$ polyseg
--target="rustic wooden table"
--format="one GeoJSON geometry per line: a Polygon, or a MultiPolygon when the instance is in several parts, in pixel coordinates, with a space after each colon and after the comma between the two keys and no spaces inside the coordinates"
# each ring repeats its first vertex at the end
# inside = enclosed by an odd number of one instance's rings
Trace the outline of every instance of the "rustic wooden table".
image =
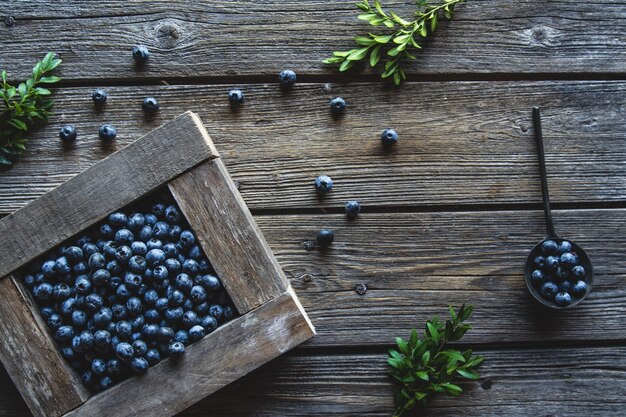
{"type": "MultiPolygon", "coordinates": [[[[64,82],[55,92],[55,114],[48,125],[32,135],[28,152],[12,169],[0,172],[0,213],[6,215],[186,109],[197,112],[205,122],[241,192],[317,328],[318,335],[298,349],[189,409],[182,415],[389,415],[393,407],[390,382],[386,375],[386,351],[395,336],[403,336],[433,314],[445,315],[448,304],[474,303],[474,328],[464,340],[486,357],[479,382],[463,383],[463,397],[437,399],[423,416],[623,416],[626,403],[626,1],[622,0],[473,0],[459,6],[455,21],[444,24],[409,69],[409,81],[400,89],[388,85],[367,70],[338,75],[320,62],[331,50],[351,47],[350,35],[368,28],[356,19],[352,1],[227,1],[155,0],[42,2],[38,0],[0,0],[0,15],[14,17],[0,22],[0,66],[21,79],[49,49],[65,59],[59,72],[64,82]],[[595,263],[595,289],[583,305],[562,314],[549,314],[529,298],[522,275],[526,254],[544,234],[539,178],[530,111],[533,105],[542,106],[549,180],[557,229],[586,248],[595,263]],[[330,252],[307,251],[303,245],[322,227],[334,228],[337,237],[330,252]],[[316,199],[311,181],[322,172],[334,177],[334,192],[321,202],[316,199]],[[114,148],[102,148],[96,130],[104,121],[115,125],[120,132],[114,148]],[[131,64],[130,47],[144,43],[151,51],[150,63],[140,72],[131,64]],[[300,83],[287,94],[278,88],[276,74],[285,67],[297,71],[300,83]],[[400,133],[400,143],[389,154],[382,151],[378,136],[384,127],[394,127],[400,133]],[[60,146],[57,131],[67,122],[76,125],[80,137],[71,150],[60,146]],[[239,112],[230,111],[225,95],[233,85],[244,89],[247,101],[239,112]],[[329,116],[328,100],[339,95],[349,101],[346,116],[337,120],[329,116]],[[360,199],[365,209],[356,221],[346,221],[342,207],[347,199],[360,199]],[[158,98],[162,108],[154,119],[145,119],[140,104],[148,94],[158,98]],[[89,93],[98,86],[106,89],[110,96],[105,111],[94,110],[89,93]],[[359,283],[368,286],[364,296],[354,290],[359,283]]],[[[3,369],[0,373],[0,415],[25,416],[29,412],[3,369]]],[[[408,12],[411,2],[386,0],[385,4],[408,12]]]]}

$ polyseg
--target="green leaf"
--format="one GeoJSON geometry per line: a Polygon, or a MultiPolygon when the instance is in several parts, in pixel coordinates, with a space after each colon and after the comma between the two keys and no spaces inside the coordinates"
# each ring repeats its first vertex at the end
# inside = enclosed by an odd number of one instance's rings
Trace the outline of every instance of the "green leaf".
{"type": "Polygon", "coordinates": [[[457,320],[457,315],[452,305],[449,305],[449,309],[452,320],[455,321],[457,320]]]}
{"type": "Polygon", "coordinates": [[[424,365],[428,364],[430,360],[430,357],[431,355],[429,350],[428,350],[426,351],[425,351],[421,358],[424,365]]]}
{"type": "Polygon", "coordinates": [[[400,350],[400,352],[406,355],[409,355],[409,348],[407,342],[403,339],[399,337],[397,337],[396,340],[396,342],[400,350]]]}
{"type": "Polygon", "coordinates": [[[480,378],[479,374],[475,371],[470,369],[469,369],[460,368],[455,371],[464,377],[471,380],[476,380],[480,378]]]}
{"type": "Polygon", "coordinates": [[[400,360],[402,360],[402,355],[397,351],[393,349],[390,349],[389,351],[389,355],[394,358],[400,360]]]}
{"type": "Polygon", "coordinates": [[[421,379],[425,381],[429,381],[429,376],[427,372],[423,371],[418,371],[417,373],[416,371],[416,376],[421,379]]]}
{"type": "Polygon", "coordinates": [[[51,95],[51,91],[47,89],[39,87],[34,89],[35,93],[39,95],[51,95]]]}
{"type": "Polygon", "coordinates": [[[11,119],[8,123],[12,125],[18,129],[26,131],[27,129],[27,125],[22,121],[18,119],[14,118],[15,119],[11,119]]]}
{"type": "Polygon", "coordinates": [[[364,47],[366,48],[362,48],[354,50],[346,57],[346,60],[351,61],[357,61],[363,59],[366,55],[369,49],[368,47],[364,47]]]}
{"type": "Polygon", "coordinates": [[[339,68],[339,71],[342,72],[346,71],[352,67],[354,63],[354,61],[346,60],[343,62],[342,62],[339,68]]]}
{"type": "Polygon", "coordinates": [[[400,368],[402,363],[402,361],[394,358],[388,358],[387,360],[388,364],[394,368],[400,368]]]}
{"type": "Polygon", "coordinates": [[[381,52],[381,46],[383,45],[378,45],[372,49],[372,51],[370,55],[370,64],[372,67],[376,66],[380,59],[381,55],[380,50],[381,52]]]}
{"type": "Polygon", "coordinates": [[[45,77],[41,77],[39,81],[41,83],[45,83],[50,84],[58,82],[62,79],[61,78],[57,76],[43,76],[45,77]]]}
{"type": "Polygon", "coordinates": [[[462,321],[468,320],[473,311],[473,307],[472,305],[468,305],[468,306],[463,305],[462,309],[462,313],[460,312],[459,314],[461,322],[462,321]]]}
{"type": "Polygon", "coordinates": [[[431,27],[431,32],[433,32],[436,30],[437,26],[438,15],[436,14],[434,14],[431,20],[431,24],[430,29],[431,27]]]}
{"type": "Polygon", "coordinates": [[[393,57],[397,56],[400,52],[398,48],[399,47],[395,47],[391,49],[387,52],[388,55],[393,57]]]}
{"type": "Polygon", "coordinates": [[[0,72],[0,77],[4,85],[6,83],[6,79],[7,75],[6,70],[2,70],[1,74],[0,72]]]}
{"type": "Polygon", "coordinates": [[[418,333],[416,329],[413,329],[411,332],[409,342],[412,347],[414,347],[417,345],[418,341],[418,333]]]}
{"type": "Polygon", "coordinates": [[[373,45],[377,43],[374,39],[367,37],[362,36],[358,36],[354,39],[357,44],[363,46],[369,46],[373,45]]]}
{"type": "Polygon", "coordinates": [[[466,366],[469,367],[474,367],[479,365],[484,361],[484,357],[480,356],[477,356],[467,362],[466,366]]]}
{"type": "Polygon", "coordinates": [[[419,30],[421,35],[421,36],[426,37],[428,33],[427,32],[426,26],[422,24],[419,30]]]}
{"type": "Polygon", "coordinates": [[[428,323],[426,324],[428,332],[433,341],[437,344],[439,340],[439,334],[436,328],[430,322],[426,322],[428,323]]]}
{"type": "Polygon", "coordinates": [[[369,4],[366,0],[360,3],[356,3],[356,7],[364,11],[366,11],[370,10],[370,8],[369,4]]]}
{"type": "Polygon", "coordinates": [[[389,42],[392,39],[393,35],[374,35],[373,38],[376,42],[383,44],[385,44],[389,42]]]}
{"type": "Polygon", "coordinates": [[[25,83],[20,83],[18,86],[18,91],[20,95],[21,98],[23,98],[26,96],[27,92],[27,87],[25,83]]]}
{"type": "Polygon", "coordinates": [[[12,99],[15,96],[16,92],[16,88],[12,86],[10,86],[7,90],[7,98],[8,100],[12,99]]]}
{"type": "Polygon", "coordinates": [[[383,22],[384,25],[389,28],[393,28],[395,25],[395,23],[393,21],[385,19],[383,22]]]}
{"type": "Polygon", "coordinates": [[[454,384],[450,383],[444,383],[440,384],[441,389],[442,388],[448,393],[452,395],[457,395],[461,393],[462,389],[458,386],[454,384]]]}
{"type": "Polygon", "coordinates": [[[465,357],[459,352],[454,350],[445,350],[440,352],[440,354],[452,359],[465,363],[466,361],[465,357]]]}
{"type": "Polygon", "coordinates": [[[367,21],[371,21],[375,19],[378,19],[378,17],[376,14],[372,13],[364,13],[366,14],[361,14],[357,16],[357,19],[367,21]]]}
{"type": "Polygon", "coordinates": [[[397,37],[393,38],[393,42],[397,44],[401,44],[404,43],[409,40],[411,36],[408,34],[402,34],[404,35],[395,36],[397,37]]]}
{"type": "Polygon", "coordinates": [[[381,15],[385,15],[384,11],[383,10],[379,0],[374,0],[374,6],[379,13],[381,15]]]}
{"type": "Polygon", "coordinates": [[[420,401],[425,398],[428,394],[423,392],[415,392],[414,394],[414,398],[418,401],[420,401]]]}
{"type": "Polygon", "coordinates": [[[407,26],[408,26],[412,23],[406,20],[405,20],[392,11],[391,10],[390,14],[394,20],[395,21],[399,24],[406,27],[407,26]]]}
{"type": "Polygon", "coordinates": [[[381,78],[387,78],[393,74],[395,73],[396,69],[397,68],[393,67],[385,71],[381,74],[381,78]]]}
{"type": "Polygon", "coordinates": [[[322,62],[325,64],[330,64],[339,63],[345,60],[341,57],[331,57],[324,59],[322,62]]]}

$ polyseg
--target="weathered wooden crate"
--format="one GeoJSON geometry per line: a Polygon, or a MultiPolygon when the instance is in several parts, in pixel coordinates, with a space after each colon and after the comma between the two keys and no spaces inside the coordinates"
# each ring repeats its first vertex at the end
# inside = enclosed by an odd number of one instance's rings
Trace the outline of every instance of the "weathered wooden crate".
{"type": "Polygon", "coordinates": [[[313,336],[315,331],[275,258],[232,181],[208,134],[196,114],[187,112],[136,141],[0,221],[0,310],[0,358],[34,416],[171,416],[313,336]],[[241,315],[190,346],[183,358],[175,363],[167,359],[153,367],[144,375],[132,377],[94,396],[84,388],[77,374],[64,360],[28,292],[14,274],[22,266],[104,218],[110,213],[131,203],[161,186],[168,187],[241,315]]]}

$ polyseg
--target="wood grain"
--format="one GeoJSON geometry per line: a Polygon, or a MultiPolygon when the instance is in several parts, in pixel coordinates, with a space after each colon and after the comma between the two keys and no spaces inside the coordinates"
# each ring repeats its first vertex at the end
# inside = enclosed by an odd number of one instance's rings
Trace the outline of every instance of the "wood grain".
{"type": "Polygon", "coordinates": [[[218,274],[240,314],[244,314],[284,293],[289,286],[286,277],[228,173],[221,159],[217,158],[201,164],[168,184],[169,189],[195,233],[200,244],[218,274]]]}
{"type": "Polygon", "coordinates": [[[626,210],[620,209],[554,211],[556,231],[584,247],[594,264],[595,286],[588,299],[571,311],[558,314],[543,309],[531,298],[524,283],[523,268],[529,251],[545,235],[543,213],[539,211],[513,211],[361,214],[355,221],[349,221],[342,215],[300,215],[256,216],[258,224],[318,331],[317,336],[305,346],[341,346],[386,345],[398,334],[405,334],[434,314],[447,315],[447,305],[475,304],[474,328],[466,337],[468,342],[483,344],[506,343],[565,343],[582,340],[624,341],[626,306],[626,210]],[[317,229],[332,228],[336,238],[329,251],[305,250],[302,242],[314,240],[317,229]],[[354,290],[358,284],[365,284],[369,290],[362,297],[354,290]]]}
{"type": "MultiPolygon", "coordinates": [[[[0,46],[3,51],[3,64],[14,74],[23,76],[29,73],[35,60],[41,58],[44,50],[56,50],[65,61],[60,70],[63,78],[73,80],[160,78],[253,75],[275,76],[284,67],[291,67],[301,74],[333,74],[332,68],[320,62],[334,50],[353,49],[353,35],[370,31],[367,24],[356,19],[358,12],[353,3],[340,0],[323,1],[313,0],[288,2],[276,0],[251,3],[244,0],[201,2],[191,0],[155,1],[147,9],[145,1],[69,1],[61,5],[42,5],[35,0],[4,2],[2,13],[16,17],[15,26],[0,25],[0,46]],[[136,44],[146,44],[152,53],[149,64],[140,71],[133,64],[129,50],[136,44]]],[[[454,22],[442,22],[434,39],[425,42],[416,62],[408,64],[409,74],[520,73],[623,73],[626,68],[626,29],[623,0],[566,0],[549,2],[540,0],[489,0],[468,2],[458,6],[454,22]]],[[[408,17],[414,12],[414,3],[401,0],[385,0],[384,5],[408,17]]]]}
{"type": "Polygon", "coordinates": [[[255,310],[228,323],[198,342],[189,346],[184,357],[174,365],[169,358],[154,367],[142,377],[129,379],[91,398],[79,408],[67,414],[66,417],[90,416],[106,417],[123,415],[142,416],[170,416],[185,409],[201,399],[291,349],[314,335],[315,331],[291,292],[286,292],[255,310]]]}
{"type": "Polygon", "coordinates": [[[56,94],[55,114],[48,126],[32,135],[26,155],[9,170],[0,172],[0,213],[10,213],[110,154],[113,149],[103,149],[97,136],[98,125],[112,122],[119,128],[118,149],[179,114],[181,106],[199,114],[220,151],[221,156],[247,204],[253,210],[263,209],[343,207],[346,200],[357,198],[366,207],[541,203],[539,173],[532,129],[531,106],[541,105],[551,199],[556,203],[601,202],[626,202],[626,131],[625,82],[500,82],[408,83],[401,90],[363,84],[302,85],[287,95],[272,85],[246,85],[246,102],[239,112],[231,112],[225,97],[231,86],[108,87],[109,97],[105,112],[96,112],[92,107],[89,88],[63,89],[56,94]],[[335,180],[335,188],[323,201],[318,199],[313,188],[313,178],[325,172],[335,180]],[[68,122],[76,126],[79,136],[74,147],[64,150],[58,138],[58,129],[68,122]],[[379,135],[385,127],[394,127],[400,134],[399,144],[388,154],[381,149],[379,135]],[[328,101],[335,96],[342,96],[349,102],[344,118],[334,120],[328,112],[328,101]],[[154,119],[145,119],[140,103],[147,94],[158,98],[162,108],[154,119]]]}
{"type": "Polygon", "coordinates": [[[215,149],[206,139],[206,133],[195,115],[187,113],[162,126],[120,151],[111,155],[100,163],[56,188],[22,209],[0,220],[0,253],[6,254],[0,260],[0,277],[4,276],[100,220],[111,212],[128,204],[199,163],[217,156],[215,149]]]}
{"type": "Polygon", "coordinates": [[[57,346],[48,333],[47,327],[41,318],[37,307],[14,277],[9,277],[0,281],[0,359],[30,409],[35,416],[48,417],[60,416],[87,400],[89,395],[77,375],[66,363],[62,357],[57,346]]]}

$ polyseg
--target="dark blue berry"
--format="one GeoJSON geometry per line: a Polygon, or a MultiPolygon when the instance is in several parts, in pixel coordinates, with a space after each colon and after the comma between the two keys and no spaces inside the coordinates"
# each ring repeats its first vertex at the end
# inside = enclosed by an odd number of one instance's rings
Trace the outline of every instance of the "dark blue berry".
{"type": "Polygon", "coordinates": [[[179,238],[180,243],[183,248],[189,248],[193,246],[196,242],[196,240],[195,236],[192,232],[188,230],[185,230],[181,232],[180,239],[179,238]]]}
{"type": "Polygon", "coordinates": [[[52,313],[49,318],[48,316],[47,323],[50,329],[54,331],[56,330],[63,325],[63,321],[62,317],[58,314],[56,313],[52,313]]]}
{"type": "Polygon", "coordinates": [[[54,337],[56,341],[60,343],[67,342],[71,340],[75,334],[74,328],[71,326],[63,325],[65,326],[60,326],[56,331],[54,337]]]}
{"type": "Polygon", "coordinates": [[[72,125],[66,125],[61,128],[59,132],[60,139],[64,142],[63,143],[67,144],[71,143],[75,141],[77,136],[77,132],[74,126],[72,125]]]}
{"type": "Polygon", "coordinates": [[[191,301],[195,304],[200,304],[206,301],[207,299],[207,293],[204,287],[203,287],[199,285],[195,285],[190,289],[189,293],[189,297],[191,301]]]}
{"type": "Polygon", "coordinates": [[[68,261],[67,257],[63,256],[60,257],[56,259],[54,269],[57,275],[65,275],[70,273],[71,272],[71,268],[68,261]]]}
{"type": "Polygon", "coordinates": [[[564,280],[569,276],[569,271],[564,268],[560,266],[558,266],[554,272],[554,276],[556,281],[560,282],[564,280]]]}
{"type": "Polygon", "coordinates": [[[171,358],[176,359],[180,358],[184,355],[185,351],[185,345],[180,342],[176,341],[171,343],[170,343],[168,347],[168,353],[171,358]]]}
{"type": "Polygon", "coordinates": [[[106,282],[107,285],[111,284],[110,283],[111,275],[120,275],[123,271],[122,266],[116,259],[109,261],[106,266],[106,269],[109,273],[109,278],[106,282]]]}
{"type": "Polygon", "coordinates": [[[545,269],[549,271],[555,271],[559,265],[559,258],[558,258],[554,256],[547,256],[545,262],[545,269]]]}
{"type": "Polygon", "coordinates": [[[567,252],[567,253],[562,254],[560,258],[560,264],[568,271],[574,267],[578,261],[577,257],[572,253],[571,252],[567,252]]]}
{"type": "Polygon", "coordinates": [[[146,46],[142,45],[133,46],[131,50],[134,61],[139,65],[144,64],[148,59],[150,54],[148,49],[146,46]]]}
{"type": "Polygon", "coordinates": [[[170,240],[174,241],[179,240],[182,230],[180,226],[176,225],[172,225],[170,228],[169,235],[170,240]]]}
{"type": "Polygon", "coordinates": [[[107,142],[113,141],[116,137],[117,133],[117,129],[110,125],[107,124],[103,125],[99,128],[99,137],[102,141],[107,142]]]}
{"type": "MultiPolygon", "coordinates": [[[[168,298],[169,306],[174,307],[178,307],[183,305],[185,298],[184,293],[178,290],[173,290],[168,296],[168,298]]],[[[177,282],[179,279],[180,276],[185,274],[180,274],[177,278],[177,282]]]]}
{"type": "Polygon", "coordinates": [[[295,84],[297,79],[296,74],[294,71],[290,70],[282,70],[279,74],[279,79],[280,85],[283,89],[287,89],[291,88],[295,84]]]}
{"type": "Polygon", "coordinates": [[[143,356],[147,353],[148,349],[147,343],[142,340],[137,340],[132,343],[133,348],[135,352],[135,356],[143,356]]]}
{"type": "Polygon", "coordinates": [[[102,375],[105,371],[106,373],[106,363],[103,359],[97,358],[92,361],[91,366],[91,370],[93,374],[98,375],[102,375]]]}
{"type": "Polygon", "coordinates": [[[207,274],[197,277],[196,284],[203,286],[208,292],[215,291],[220,288],[221,284],[219,279],[215,276],[210,274],[207,274]]]}
{"type": "Polygon", "coordinates": [[[181,322],[183,326],[189,329],[190,328],[200,323],[200,319],[198,316],[194,311],[190,310],[189,311],[185,311],[182,317],[181,322]]]}
{"type": "Polygon", "coordinates": [[[224,312],[222,307],[218,304],[212,304],[209,310],[209,314],[212,316],[219,322],[223,319],[224,312]]]}
{"type": "Polygon", "coordinates": [[[134,356],[134,350],[130,343],[122,342],[115,347],[115,353],[118,359],[122,361],[130,361],[134,356]]]}
{"type": "Polygon", "coordinates": [[[115,241],[120,244],[129,246],[133,243],[134,239],[134,235],[133,234],[130,230],[126,229],[119,229],[115,234],[115,241]]]}
{"type": "Polygon", "coordinates": [[[158,239],[164,239],[168,238],[170,226],[165,222],[157,222],[153,227],[153,236],[158,239]]]}
{"type": "Polygon", "coordinates": [[[92,387],[95,383],[95,379],[91,371],[86,371],[81,374],[81,380],[83,384],[87,387],[92,387]]]}
{"type": "Polygon", "coordinates": [[[72,294],[72,289],[65,283],[58,283],[60,284],[56,284],[53,288],[53,299],[56,301],[63,301],[69,298],[72,294]]]}
{"type": "Polygon", "coordinates": [[[382,132],[381,136],[381,140],[384,147],[388,147],[393,145],[393,144],[397,143],[398,139],[398,135],[396,131],[392,129],[386,129],[382,132]]]}
{"type": "Polygon", "coordinates": [[[331,178],[326,175],[321,175],[316,178],[314,182],[316,191],[320,196],[324,195],[328,193],[332,190],[333,186],[333,182],[331,178]]]}
{"type": "Polygon", "coordinates": [[[128,218],[127,225],[128,229],[132,231],[132,232],[136,232],[140,230],[144,227],[145,223],[145,218],[142,214],[138,213],[134,213],[128,218]]]}
{"type": "Polygon", "coordinates": [[[331,113],[335,114],[339,114],[343,113],[346,107],[346,103],[344,99],[340,97],[334,97],[330,102],[330,107],[331,113]]]}
{"type": "Polygon", "coordinates": [[[557,305],[563,307],[567,306],[572,303],[571,302],[571,297],[569,293],[567,292],[558,292],[555,297],[554,300],[557,305]]]}
{"type": "Polygon", "coordinates": [[[112,319],[116,321],[124,320],[128,317],[128,313],[125,306],[121,304],[113,304],[111,308],[112,315],[112,319]]]}
{"type": "Polygon", "coordinates": [[[106,269],[99,269],[94,272],[93,271],[92,278],[93,284],[97,287],[103,287],[107,285],[109,280],[111,276],[109,271],[106,269]]]}
{"type": "Polygon", "coordinates": [[[94,334],[94,344],[97,346],[102,347],[109,346],[111,342],[112,337],[110,332],[106,330],[97,330],[94,334]]]}
{"type": "Polygon", "coordinates": [[[71,347],[67,346],[61,348],[61,353],[64,359],[66,359],[69,363],[77,357],[76,353],[71,347]]]}
{"type": "Polygon", "coordinates": [[[146,245],[148,250],[149,251],[153,249],[160,249],[162,250],[163,245],[162,241],[155,237],[152,238],[148,240],[146,245]]]}
{"type": "Polygon", "coordinates": [[[577,265],[572,268],[571,273],[571,277],[576,280],[581,280],[585,279],[586,275],[586,272],[583,266],[579,265],[577,265]]]}
{"type": "Polygon", "coordinates": [[[164,326],[159,328],[157,336],[157,340],[161,343],[168,343],[174,340],[175,333],[173,329],[170,327],[164,326]]]}
{"type": "MultiPolygon", "coordinates": [[[[71,318],[71,315],[74,310],[76,301],[75,298],[70,298],[61,303],[60,307],[60,311],[62,315],[66,317],[71,318]]],[[[45,317],[43,309],[42,310],[42,315],[45,320],[45,317]]],[[[51,311],[54,312],[54,310],[51,311]]]]}
{"type": "Polygon", "coordinates": [[[147,340],[154,340],[158,335],[158,333],[160,329],[158,325],[154,323],[150,323],[143,326],[142,331],[142,336],[147,340]]]}
{"type": "Polygon", "coordinates": [[[50,278],[54,277],[56,275],[55,266],[55,261],[51,260],[48,260],[43,263],[41,268],[42,272],[45,277],[50,278]]]}
{"type": "Polygon", "coordinates": [[[182,269],[183,267],[183,272],[192,276],[196,276],[199,272],[199,266],[197,262],[193,259],[187,259],[183,262],[182,269]]]}
{"type": "Polygon", "coordinates": [[[80,295],[88,295],[92,290],[92,284],[90,280],[86,277],[84,276],[79,276],[76,281],[74,286],[75,288],[76,293],[80,295]]]}
{"type": "Polygon", "coordinates": [[[237,89],[233,89],[229,91],[228,96],[228,100],[231,106],[236,107],[244,103],[244,94],[241,90],[237,89]]]}
{"type": "Polygon", "coordinates": [[[586,282],[582,280],[579,280],[572,286],[571,293],[574,297],[579,298],[581,298],[586,294],[588,287],[586,282]]]}
{"type": "Polygon", "coordinates": [[[145,259],[141,256],[135,255],[130,258],[128,262],[128,268],[133,272],[137,274],[141,274],[145,271],[147,267],[147,263],[145,259]]]}
{"type": "Polygon", "coordinates": [[[174,337],[174,341],[179,342],[185,345],[189,345],[189,335],[187,331],[182,329],[176,332],[174,337]]]}
{"type": "Polygon", "coordinates": [[[89,267],[87,263],[88,262],[80,261],[73,266],[73,271],[76,275],[80,275],[87,274],[89,271],[89,267]]]}
{"type": "Polygon", "coordinates": [[[348,218],[353,219],[357,217],[360,212],[361,206],[360,208],[360,203],[357,201],[348,201],[345,205],[345,211],[348,218]]]}
{"type": "Polygon", "coordinates": [[[331,245],[334,239],[334,232],[328,229],[323,229],[318,232],[317,237],[317,241],[320,246],[325,247],[331,245]]]}
{"type": "Polygon", "coordinates": [[[216,318],[211,315],[207,315],[201,318],[200,324],[205,330],[207,334],[211,333],[213,331],[218,327],[218,323],[216,319],[216,318]]]}
{"type": "Polygon", "coordinates": [[[556,242],[552,240],[547,240],[542,243],[541,249],[544,256],[555,255],[559,254],[558,253],[558,246],[556,242]]]}
{"type": "Polygon", "coordinates": [[[130,340],[130,339],[132,335],[132,327],[129,321],[120,321],[116,323],[116,328],[117,336],[122,340],[130,340]]]}
{"type": "Polygon", "coordinates": [[[157,300],[155,304],[155,309],[158,311],[163,312],[168,308],[169,304],[169,302],[167,298],[162,297],[157,300]]]}
{"type": "Polygon", "coordinates": [[[148,309],[144,314],[145,320],[150,323],[158,323],[160,322],[162,318],[159,312],[155,309],[148,309]]]}
{"type": "Polygon", "coordinates": [[[567,280],[564,281],[558,284],[558,291],[561,292],[566,292],[570,293],[572,289],[573,286],[571,282],[567,280]]]}
{"type": "Polygon", "coordinates": [[[145,358],[148,362],[149,366],[153,366],[157,364],[161,361],[161,356],[158,350],[156,349],[150,349],[145,353],[145,358]]]}
{"type": "Polygon", "coordinates": [[[543,297],[548,300],[551,301],[553,300],[556,293],[557,293],[558,289],[557,285],[553,282],[548,281],[550,282],[545,282],[541,287],[540,291],[543,297]]]}
{"type": "Polygon", "coordinates": [[[87,242],[89,243],[85,243],[82,247],[84,257],[89,258],[92,254],[96,253],[100,250],[99,249],[95,244],[91,243],[87,242]]]}
{"type": "Polygon", "coordinates": [[[224,307],[224,320],[227,321],[228,321],[234,318],[236,314],[236,312],[233,307],[229,305],[229,306],[224,307]]]}
{"type": "Polygon", "coordinates": [[[153,215],[154,215],[158,218],[163,218],[166,206],[165,204],[160,203],[156,203],[151,207],[151,211],[153,215]]]}
{"type": "Polygon", "coordinates": [[[165,312],[165,319],[170,323],[176,323],[181,320],[184,313],[184,309],[181,307],[177,307],[173,308],[168,308],[165,312]]]}
{"type": "Polygon", "coordinates": [[[99,389],[101,390],[105,390],[109,388],[114,384],[113,380],[110,376],[106,375],[99,380],[98,385],[99,389]]]}
{"type": "Polygon", "coordinates": [[[535,269],[530,276],[530,279],[533,284],[538,286],[542,284],[545,279],[544,273],[537,269],[535,269]]]}
{"type": "Polygon", "coordinates": [[[80,353],[84,352],[84,348],[82,346],[81,339],[80,335],[74,335],[71,342],[71,347],[74,352],[76,353],[80,353]]]}
{"type": "Polygon", "coordinates": [[[90,269],[93,271],[106,268],[106,259],[104,255],[101,253],[97,252],[90,255],[88,263],[90,269]]]}
{"type": "Polygon", "coordinates": [[[193,325],[189,330],[189,339],[190,343],[192,343],[201,339],[206,335],[206,331],[205,330],[202,326],[198,325],[193,325]]]}
{"type": "Polygon", "coordinates": [[[146,255],[148,250],[146,245],[144,242],[140,241],[136,241],[131,244],[131,250],[133,254],[141,256],[145,256],[146,255]]]}
{"type": "Polygon", "coordinates": [[[112,358],[108,360],[107,365],[107,372],[111,375],[116,376],[121,374],[122,372],[122,365],[121,363],[118,359],[112,358]]]}
{"type": "Polygon", "coordinates": [[[81,248],[77,246],[69,246],[65,251],[65,255],[71,264],[75,264],[81,261],[83,256],[83,252],[81,248]]]}
{"type": "Polygon", "coordinates": [[[129,314],[134,317],[139,315],[142,311],[143,307],[140,299],[136,297],[130,297],[127,301],[126,303],[126,307],[129,314]]]}
{"type": "Polygon", "coordinates": [[[91,96],[93,101],[96,105],[100,106],[105,104],[107,99],[107,92],[102,89],[97,89],[93,91],[91,96]]]}
{"type": "Polygon", "coordinates": [[[559,244],[558,245],[558,254],[563,254],[568,252],[572,252],[572,244],[568,241],[563,241],[559,244]]]}
{"type": "Polygon", "coordinates": [[[80,310],[76,310],[72,312],[71,320],[74,325],[75,326],[81,328],[87,325],[87,319],[88,321],[87,315],[84,311],[80,310]]]}
{"type": "MultiPolygon", "coordinates": [[[[128,291],[138,291],[141,286],[143,282],[142,278],[140,275],[129,272],[126,272],[124,279],[124,285],[128,291]]],[[[118,289],[118,296],[123,296],[123,294],[120,294],[120,290],[121,286],[118,289]]]]}
{"type": "Polygon", "coordinates": [[[166,258],[164,253],[163,250],[159,249],[150,249],[146,255],[146,260],[149,266],[154,267],[158,266],[163,264],[166,258]]]}
{"type": "MultiPolygon", "coordinates": [[[[189,258],[198,262],[200,261],[203,256],[202,250],[201,249],[199,245],[194,245],[189,249],[188,254],[189,258]]],[[[199,264],[197,268],[200,268],[199,264]]]]}
{"type": "Polygon", "coordinates": [[[147,97],[143,100],[142,107],[143,111],[150,114],[154,113],[158,111],[160,107],[157,99],[153,97],[147,97]]]}

